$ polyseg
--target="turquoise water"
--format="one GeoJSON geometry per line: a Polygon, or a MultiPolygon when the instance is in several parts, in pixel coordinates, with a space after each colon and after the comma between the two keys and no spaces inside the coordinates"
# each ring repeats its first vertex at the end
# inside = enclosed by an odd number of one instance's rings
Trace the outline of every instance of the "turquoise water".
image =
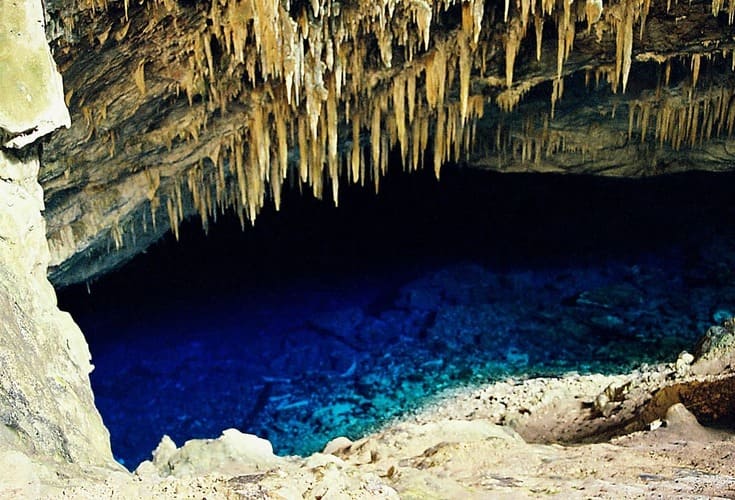
{"type": "Polygon", "coordinates": [[[81,287],[63,291],[61,306],[71,310],[88,337],[96,368],[91,377],[96,401],[110,432],[115,456],[131,469],[147,457],[165,432],[180,446],[186,439],[217,436],[229,426],[270,439],[279,454],[307,454],[321,449],[328,440],[341,434],[355,439],[393,418],[417,408],[443,390],[508,377],[554,376],[570,371],[615,373],[646,363],[672,360],[683,349],[690,349],[716,316],[735,311],[735,260],[727,184],[733,177],[698,175],[635,182],[603,179],[488,175],[449,168],[440,184],[424,174],[388,178],[379,197],[356,189],[336,208],[295,194],[286,198],[283,214],[265,213],[255,226],[241,233],[236,220],[226,218],[205,238],[194,224],[183,226],[183,242],[164,241],[117,272],[91,285],[91,296],[81,287]]]}

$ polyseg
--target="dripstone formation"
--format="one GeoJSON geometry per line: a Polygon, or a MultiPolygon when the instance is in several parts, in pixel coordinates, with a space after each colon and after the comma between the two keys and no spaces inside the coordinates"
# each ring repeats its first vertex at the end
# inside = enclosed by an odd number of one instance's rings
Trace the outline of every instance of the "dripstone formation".
{"type": "Polygon", "coordinates": [[[224,210],[234,208],[245,224],[255,219],[264,202],[279,206],[284,181],[338,201],[340,182],[378,185],[392,158],[409,170],[427,165],[438,173],[447,160],[502,171],[549,171],[637,177],[693,169],[730,169],[735,108],[732,103],[734,51],[733,5],[729,2],[577,1],[380,1],[374,2],[222,0],[203,2],[148,0],[141,2],[96,0],[52,1],[47,4],[47,33],[65,83],[65,97],[72,114],[72,127],[54,136],[45,147],[40,179],[46,193],[52,281],[61,285],[87,280],[134,255],[191,214],[198,213],[204,226],[224,210]]]}

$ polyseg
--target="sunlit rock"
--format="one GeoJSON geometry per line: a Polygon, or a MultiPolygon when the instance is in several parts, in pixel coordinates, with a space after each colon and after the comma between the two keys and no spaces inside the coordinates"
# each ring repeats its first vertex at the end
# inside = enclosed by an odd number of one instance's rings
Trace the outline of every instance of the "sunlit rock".
{"type": "MultiPolygon", "coordinates": [[[[57,309],[55,292],[46,277],[49,255],[45,229],[43,193],[38,183],[39,159],[38,148],[27,145],[58,127],[69,124],[61,90],[61,80],[45,41],[41,3],[34,1],[21,2],[4,2],[0,8],[0,133],[3,137],[0,153],[0,310],[0,452],[8,469],[20,468],[17,477],[36,477],[37,462],[51,461],[64,465],[113,467],[108,434],[94,405],[88,374],[92,370],[89,351],[81,332],[69,315],[57,309]]],[[[0,484],[11,491],[18,485],[0,484]]]]}
{"type": "MultiPolygon", "coordinates": [[[[438,177],[447,161],[507,172],[563,172],[638,177],[693,169],[730,170],[735,122],[733,20],[735,1],[654,3],[647,0],[591,1],[440,2],[379,0],[371,3],[240,1],[187,2],[171,0],[47,0],[27,0],[0,4],[0,401],[0,496],[92,498],[249,497],[322,498],[469,497],[495,493],[516,496],[545,494],[644,495],[653,480],[660,495],[715,494],[731,487],[732,440],[704,431],[684,450],[680,434],[667,441],[656,421],[686,430],[701,430],[695,420],[716,424],[733,416],[732,323],[710,329],[695,355],[619,377],[567,375],[556,380],[496,383],[488,394],[459,395],[443,407],[350,443],[332,443],[331,453],[305,458],[277,457],[268,441],[230,428],[218,439],[191,440],[179,448],[166,437],[134,478],[116,465],[87,380],[91,367],[86,342],[68,314],[59,312],[46,270],[59,285],[85,281],[114,268],[170,230],[178,237],[181,222],[196,214],[204,227],[225,210],[235,210],[243,226],[254,222],[266,202],[279,206],[285,181],[338,202],[340,184],[371,184],[376,191],[393,158],[407,170],[430,167],[438,177]],[[579,443],[618,437],[603,445],[565,447],[551,442],[579,443]],[[69,123],[68,105],[73,121],[40,148],[39,138],[69,123]],[[64,90],[46,41],[65,79],[64,90]]],[[[489,345],[510,342],[484,334],[493,309],[469,304],[447,310],[437,318],[444,329],[461,326],[489,345]]],[[[579,294],[580,305],[600,307],[633,297],[634,293],[579,294]]],[[[408,291],[404,302],[432,311],[437,296],[408,291]]],[[[425,333],[432,347],[462,351],[437,328],[425,333]]],[[[617,331],[620,321],[612,315],[595,315],[591,325],[617,331]]],[[[339,378],[350,378],[361,368],[351,359],[339,378]]],[[[445,366],[443,357],[424,361],[425,371],[445,366]]],[[[338,416],[345,408],[335,404],[324,411],[338,416]]],[[[525,364],[510,346],[506,358],[525,364]]],[[[381,381],[359,390],[380,392],[381,381]]]]}
{"type": "Polygon", "coordinates": [[[23,0],[16,2],[3,2],[0,6],[0,143],[3,147],[18,148],[28,145],[58,128],[70,126],[69,113],[63,101],[63,89],[61,77],[51,56],[46,39],[44,11],[41,2],[33,0],[23,0]]]}

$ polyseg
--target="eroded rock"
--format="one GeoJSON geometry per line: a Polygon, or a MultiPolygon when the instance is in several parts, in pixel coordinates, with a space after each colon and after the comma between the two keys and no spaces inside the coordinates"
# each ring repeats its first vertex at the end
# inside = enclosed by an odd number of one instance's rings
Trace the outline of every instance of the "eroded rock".
{"type": "Polygon", "coordinates": [[[70,127],[70,116],[63,99],[64,93],[61,77],[51,56],[46,39],[44,10],[41,2],[36,0],[20,0],[0,3],[0,145],[7,148],[20,148],[32,143],[60,127],[70,127]]]}
{"type": "Polygon", "coordinates": [[[4,480],[0,482],[0,494],[37,496],[40,481],[54,483],[56,471],[89,468],[117,469],[110,450],[109,436],[95,407],[88,376],[92,369],[89,351],[81,332],[68,314],[58,310],[54,291],[46,276],[49,259],[42,189],[37,180],[39,169],[39,149],[28,144],[58,127],[68,125],[69,116],[63,101],[61,80],[46,44],[41,1],[17,1],[0,4],[0,175],[0,454],[4,480]]]}
{"type": "Polygon", "coordinates": [[[40,456],[60,461],[102,466],[112,464],[109,436],[95,407],[88,376],[92,369],[88,348],[81,332],[69,315],[58,310],[55,293],[45,276],[48,254],[39,188],[33,180],[38,168],[38,158],[34,154],[0,151],[0,217],[0,372],[0,444],[0,448],[19,451],[31,457],[40,456]],[[9,171],[26,174],[19,178],[8,175],[9,171]]]}

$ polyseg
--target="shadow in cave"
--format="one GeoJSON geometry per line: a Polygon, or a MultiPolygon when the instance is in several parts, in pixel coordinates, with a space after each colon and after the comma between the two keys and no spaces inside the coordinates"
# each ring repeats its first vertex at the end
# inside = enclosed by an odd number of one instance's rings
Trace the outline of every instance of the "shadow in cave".
{"type": "Polygon", "coordinates": [[[393,171],[382,181],[380,195],[356,186],[342,188],[339,209],[292,189],[285,193],[281,213],[266,207],[254,226],[242,231],[235,215],[225,215],[204,235],[197,221],[183,224],[180,243],[168,236],[122,268],[91,284],[91,295],[82,284],[59,292],[60,307],[71,312],[87,336],[96,368],[91,376],[97,404],[110,431],[115,456],[131,468],[147,457],[165,432],[179,444],[189,438],[218,436],[223,428],[232,427],[270,439],[277,454],[311,454],[338,434],[356,438],[392,418],[415,409],[443,389],[504,378],[556,375],[566,372],[617,372],[641,364],[668,360],[692,344],[717,315],[735,311],[731,189],[733,174],[690,174],[639,180],[487,173],[454,166],[443,169],[441,183],[425,170],[411,175],[393,171]]]}

